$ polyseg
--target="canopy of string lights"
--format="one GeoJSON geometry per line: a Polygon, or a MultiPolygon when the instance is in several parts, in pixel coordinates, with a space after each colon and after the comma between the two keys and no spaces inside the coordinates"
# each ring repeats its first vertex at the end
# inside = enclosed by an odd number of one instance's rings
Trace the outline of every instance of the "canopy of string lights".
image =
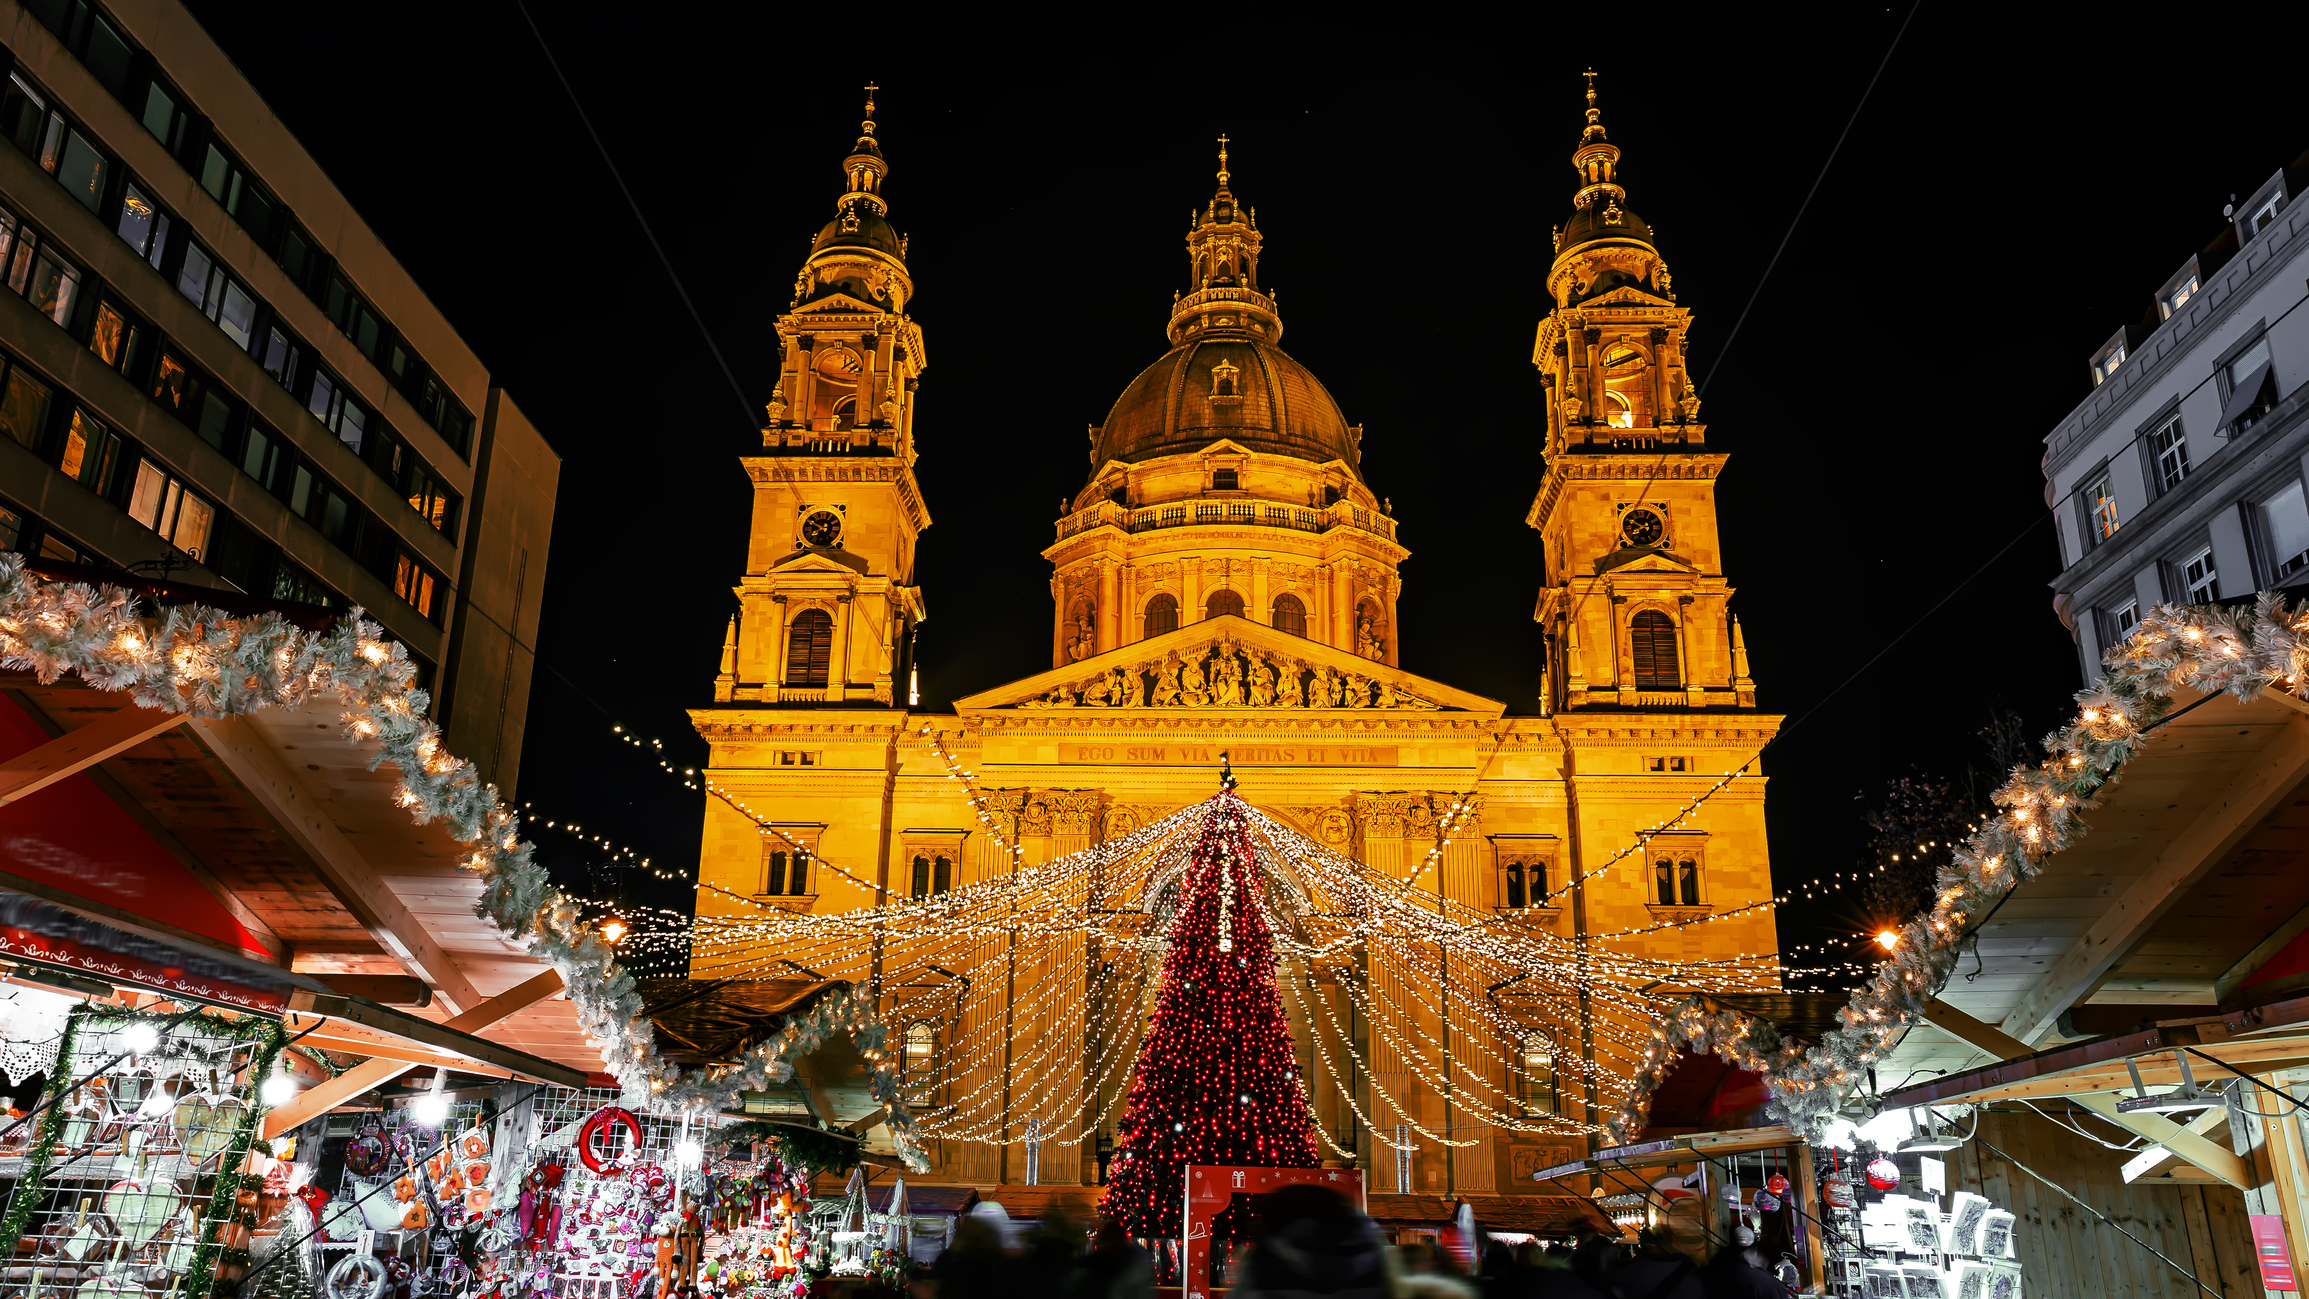
{"type": "Polygon", "coordinates": [[[687,949],[692,978],[840,980],[876,993],[905,1052],[906,1090],[923,1136],[963,1142],[1075,1144],[1110,1124],[1127,1093],[1198,844],[1211,817],[1242,816],[1247,823],[1253,899],[1274,939],[1274,978],[1292,1027],[1309,1105],[1326,1093],[1379,1139],[1401,1126],[1428,1142],[1468,1146],[1467,1124],[1562,1135],[1596,1131],[1624,1096],[1666,998],[1777,987],[1771,957],[1695,962],[1648,956],[1644,934],[1565,939],[1543,924],[1454,901],[1421,869],[1398,879],[1324,846],[1225,790],[1092,848],[1036,865],[1010,853],[1008,873],[946,892],[842,913],[797,912],[722,893],[739,912],[648,924],[627,939],[628,956],[687,949]],[[1440,1126],[1420,1093],[1450,1099],[1451,1128],[1440,1126]],[[1530,1104],[1542,1087],[1559,1103],[1530,1104]]]}

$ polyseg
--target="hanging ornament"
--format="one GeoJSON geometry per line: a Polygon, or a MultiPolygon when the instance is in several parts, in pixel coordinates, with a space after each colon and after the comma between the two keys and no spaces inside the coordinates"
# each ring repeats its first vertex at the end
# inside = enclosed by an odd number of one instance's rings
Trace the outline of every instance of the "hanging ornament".
{"type": "Polygon", "coordinates": [[[642,1147],[642,1133],[637,1119],[630,1111],[616,1106],[605,1106],[585,1120],[576,1142],[579,1155],[588,1170],[597,1175],[630,1169],[634,1162],[634,1154],[642,1147]],[[628,1134],[623,1153],[614,1159],[605,1158],[605,1152],[597,1148],[597,1143],[606,1139],[608,1129],[613,1126],[625,1128],[628,1134]]]}
{"type": "Polygon", "coordinates": [[[1777,1212],[1780,1207],[1780,1199],[1768,1190],[1760,1189],[1754,1195],[1753,1203],[1758,1212],[1767,1214],[1777,1212]]]}
{"type": "Polygon", "coordinates": [[[1856,1206],[1857,1199],[1855,1191],[1850,1182],[1840,1177],[1832,1177],[1823,1184],[1823,1199],[1831,1208],[1842,1209],[1850,1209],[1856,1206]]]}
{"type": "Polygon", "coordinates": [[[1897,1187],[1900,1181],[1900,1174],[1896,1164],[1888,1158],[1879,1156],[1867,1164],[1865,1171],[1866,1180],[1872,1188],[1881,1191],[1888,1191],[1897,1187]]]}
{"type": "Polygon", "coordinates": [[[1767,1178],[1765,1182],[1765,1188],[1770,1192],[1776,1195],[1785,1195],[1790,1185],[1788,1178],[1776,1173],[1767,1178]]]}

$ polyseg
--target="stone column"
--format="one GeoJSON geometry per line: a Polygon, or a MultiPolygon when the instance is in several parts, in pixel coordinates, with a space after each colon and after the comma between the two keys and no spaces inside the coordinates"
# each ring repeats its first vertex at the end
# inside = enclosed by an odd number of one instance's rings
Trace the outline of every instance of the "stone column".
{"type": "Polygon", "coordinates": [[[1347,562],[1341,561],[1332,565],[1331,606],[1332,621],[1329,642],[1333,647],[1353,652],[1355,648],[1355,611],[1351,571],[1347,562]]]}
{"type": "Polygon", "coordinates": [[[1250,576],[1246,613],[1251,621],[1271,625],[1272,615],[1269,594],[1269,578],[1270,562],[1261,558],[1246,561],[1250,576]]]}
{"type": "Polygon", "coordinates": [[[845,592],[837,597],[837,607],[829,656],[831,661],[826,698],[830,703],[844,700],[853,668],[849,658],[851,647],[850,640],[853,606],[853,595],[845,592]]]}
{"type": "Polygon", "coordinates": [[[766,675],[782,691],[785,685],[788,660],[787,643],[790,630],[786,596],[781,594],[771,596],[773,604],[773,625],[766,633],[770,655],[766,675]]]}
{"type": "Polygon", "coordinates": [[[1102,558],[1099,562],[1098,610],[1097,614],[1098,648],[1102,651],[1114,649],[1121,643],[1121,624],[1119,590],[1119,574],[1116,564],[1102,558]]]}

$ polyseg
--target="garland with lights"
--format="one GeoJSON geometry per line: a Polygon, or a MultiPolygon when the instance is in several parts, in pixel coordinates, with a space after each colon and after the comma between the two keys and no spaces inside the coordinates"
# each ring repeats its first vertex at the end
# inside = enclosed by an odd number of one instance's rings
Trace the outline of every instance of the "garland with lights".
{"type": "Polygon", "coordinates": [[[1653,1037],[1611,1130],[1616,1140],[1630,1140],[1644,1125],[1651,1097],[1681,1041],[1763,1074],[1771,1092],[1770,1111],[1800,1133],[1816,1137],[1864,1078],[1866,1069],[1918,1021],[1953,969],[1972,926],[2087,828],[2079,815],[2096,806],[2095,796],[2147,742],[2147,731],[2170,712],[2176,689],[2247,699],[2272,689],[2299,698],[2309,677],[2309,603],[2290,605],[2275,593],[2262,592],[2251,609],[2162,605],[2148,612],[2132,635],[2105,655],[2106,675],[2077,696],[2077,718],[2043,740],[2047,758],[2034,768],[2020,767],[1990,798],[1999,811],[1952,852],[1950,864],[1939,871],[1931,910],[1904,925],[1871,978],[1838,1013],[1839,1025],[1811,1049],[1780,1042],[1768,1024],[1691,996],[1654,1018],[1653,1037]]]}
{"type": "Polygon", "coordinates": [[[73,1080],[72,1069],[80,1026],[89,1013],[89,1002],[78,1002],[68,1010],[51,1073],[42,1097],[43,1110],[18,1177],[15,1194],[0,1224],[0,1240],[24,1241],[33,1211],[49,1194],[44,1179],[56,1151],[61,1146],[65,1119],[63,1097],[73,1080]]]}
{"type": "Polygon", "coordinates": [[[1295,1071],[1295,1051],[1277,992],[1273,940],[1262,911],[1262,894],[1246,804],[1229,790],[1202,806],[1201,831],[1177,907],[1164,931],[1169,942],[1160,995],[1135,1072],[1099,1212],[1137,1237],[1174,1237],[1180,1230],[1185,1164],[1311,1168],[1317,1160],[1309,1100],[1295,1071]]]}
{"type": "Polygon", "coordinates": [[[553,887],[519,833],[520,819],[471,763],[447,754],[406,651],[355,609],[324,634],[310,634],[271,613],[242,618],[197,605],[174,606],[148,619],[126,589],[40,580],[27,573],[21,555],[0,553],[0,666],[29,670],[45,685],[71,671],[94,688],[129,692],[139,705],[206,719],[334,700],[348,735],[377,745],[372,767],[389,761],[401,775],[394,798],[419,825],[442,819],[454,839],[477,845],[459,864],[484,880],[476,912],[560,972],[581,1024],[599,1045],[630,1102],[660,1113],[712,1113],[738,1105],[740,1094],[791,1078],[794,1061],[838,1032],[848,1034],[866,1061],[870,1094],[883,1105],[895,1150],[915,1169],[927,1168],[872,999],[851,989],[836,992],[731,1063],[686,1072],[659,1054],[631,974],[616,963],[614,948],[581,922],[581,903],[553,887]]]}

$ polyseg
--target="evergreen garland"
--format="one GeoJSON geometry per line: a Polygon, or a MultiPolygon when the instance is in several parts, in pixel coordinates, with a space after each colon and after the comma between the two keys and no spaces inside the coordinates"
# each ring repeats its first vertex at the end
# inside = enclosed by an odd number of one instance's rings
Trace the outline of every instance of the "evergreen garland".
{"type": "MultiPolygon", "coordinates": [[[[236,1036],[251,1037],[263,1031],[265,1041],[250,1063],[247,1073],[250,1096],[231,1144],[222,1156],[208,1210],[203,1218],[202,1234],[184,1278],[184,1294],[199,1299],[207,1293],[219,1258],[219,1237],[225,1224],[236,1216],[238,1191],[248,1175],[243,1169],[263,1116],[271,1108],[262,1100],[262,1085],[286,1042],[282,1023],[251,1018],[236,1036]]],[[[223,1251],[227,1258],[237,1253],[245,1264],[246,1253],[223,1251]]]]}
{"type": "Polygon", "coordinates": [[[72,1078],[79,1029],[89,1010],[88,1003],[80,1002],[69,1009],[42,1104],[46,1107],[41,1113],[5,1218],[0,1220],[0,1241],[19,1242],[26,1238],[32,1213],[49,1192],[44,1179],[62,1135],[65,1116],[62,1101],[72,1078]]]}
{"type": "Polygon", "coordinates": [[[799,1127],[791,1124],[765,1121],[750,1121],[714,1130],[711,1137],[712,1144],[723,1150],[758,1141],[774,1145],[782,1162],[797,1170],[805,1180],[819,1173],[845,1174],[858,1163],[862,1144],[861,1139],[843,1134],[799,1127]]]}
{"type": "Polygon", "coordinates": [[[448,753],[406,650],[356,608],[324,634],[309,634],[273,614],[241,617],[198,605],[176,605],[148,619],[126,589],[41,580],[26,572],[22,555],[0,552],[0,667],[32,671],[44,685],[71,671],[96,689],[127,691],[142,706],[198,717],[234,716],[265,708],[338,703],[347,736],[377,745],[371,768],[390,762],[401,775],[393,797],[419,825],[442,819],[451,837],[474,846],[459,863],[483,882],[475,911],[560,973],[582,1028],[601,1046],[630,1106],[665,1115],[736,1107],[742,1094],[792,1077],[793,1062],[839,1031],[868,1059],[868,1090],[883,1107],[892,1144],[911,1169],[929,1167],[873,997],[854,989],[824,998],[774,1037],[750,1048],[736,1065],[685,1070],[659,1053],[631,973],[617,965],[615,950],[583,922],[579,902],[556,890],[520,835],[519,817],[472,763],[448,753]]]}

